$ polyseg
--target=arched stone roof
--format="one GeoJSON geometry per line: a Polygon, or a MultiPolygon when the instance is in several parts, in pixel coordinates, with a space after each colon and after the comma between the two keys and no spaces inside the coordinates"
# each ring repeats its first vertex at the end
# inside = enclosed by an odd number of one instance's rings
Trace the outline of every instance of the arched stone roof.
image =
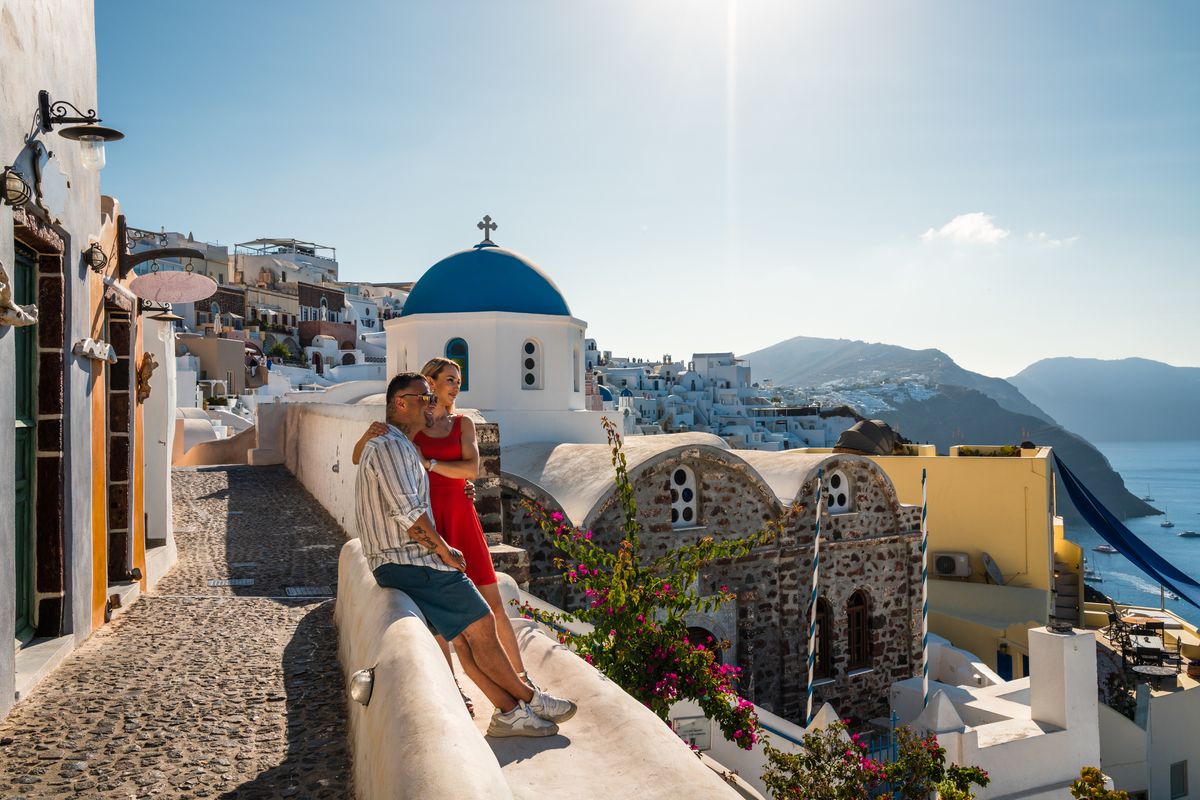
{"type": "MultiPolygon", "coordinates": [[[[636,483],[639,474],[687,450],[700,448],[707,455],[746,473],[765,487],[782,508],[810,500],[819,469],[831,472],[833,465],[857,464],[887,486],[893,513],[900,508],[890,477],[868,457],[846,454],[753,451],[730,449],[723,439],[711,434],[690,432],[651,436],[632,436],[624,439],[623,448],[630,477],[636,483]]],[[[615,492],[610,448],[606,445],[581,444],[531,443],[502,449],[502,476],[517,486],[555,501],[572,524],[581,527],[589,527],[615,492]]]]}

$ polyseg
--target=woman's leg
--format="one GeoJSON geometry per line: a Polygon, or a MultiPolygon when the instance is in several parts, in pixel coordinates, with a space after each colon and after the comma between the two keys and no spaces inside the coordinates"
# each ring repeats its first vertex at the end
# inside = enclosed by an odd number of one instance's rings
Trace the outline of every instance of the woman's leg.
{"type": "Polygon", "coordinates": [[[446,640],[440,635],[435,634],[435,638],[450,668],[452,674],[453,676],[454,670],[450,647],[446,640]]]}
{"type": "Polygon", "coordinates": [[[491,608],[496,621],[497,634],[500,642],[515,672],[519,675],[525,674],[525,669],[513,628],[509,620],[503,599],[498,588],[498,582],[477,587],[487,603],[491,608]]]}

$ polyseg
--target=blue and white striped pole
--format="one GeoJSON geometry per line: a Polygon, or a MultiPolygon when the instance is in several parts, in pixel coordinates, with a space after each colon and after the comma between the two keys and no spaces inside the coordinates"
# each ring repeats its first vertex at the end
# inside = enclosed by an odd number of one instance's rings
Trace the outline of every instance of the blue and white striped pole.
{"type": "Polygon", "coordinates": [[[808,673],[806,719],[805,728],[812,724],[814,713],[813,702],[816,653],[816,620],[819,574],[819,560],[822,492],[823,488],[823,470],[819,469],[817,474],[818,482],[816,491],[815,516],[816,523],[813,548],[812,577],[809,609],[810,623],[808,642],[808,673]]]}
{"type": "Polygon", "coordinates": [[[922,469],[921,541],[920,546],[921,554],[922,634],[922,679],[923,707],[927,707],[929,700],[929,662],[928,641],[929,637],[928,614],[929,607],[928,596],[928,539],[926,470],[922,469]]]}

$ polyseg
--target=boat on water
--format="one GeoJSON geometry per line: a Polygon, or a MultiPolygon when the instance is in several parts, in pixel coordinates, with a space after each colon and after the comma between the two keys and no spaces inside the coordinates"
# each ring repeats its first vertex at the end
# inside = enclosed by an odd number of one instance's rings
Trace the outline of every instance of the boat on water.
{"type": "Polygon", "coordinates": [[[1103,582],[1103,577],[1087,560],[1085,555],[1083,563],[1083,576],[1086,582],[1096,583],[1103,582]]]}
{"type": "MultiPolygon", "coordinates": [[[[1164,520],[1160,523],[1160,527],[1167,528],[1173,528],[1174,524],[1169,518],[1165,516],[1164,520]]],[[[1164,516],[1167,512],[1164,508],[1164,516]]]]}
{"type": "Polygon", "coordinates": [[[1156,499],[1152,495],[1148,484],[1147,490],[1147,494],[1141,498],[1145,502],[1152,502],[1156,499]]]}
{"type": "Polygon", "coordinates": [[[1116,548],[1108,544],[1102,544],[1093,548],[1094,551],[1107,554],[1114,554],[1119,552],[1116,548]]]}
{"type": "Polygon", "coordinates": [[[1176,535],[1180,537],[1191,538],[1200,538],[1200,532],[1193,530],[1186,530],[1184,531],[1180,532],[1176,535]]]}

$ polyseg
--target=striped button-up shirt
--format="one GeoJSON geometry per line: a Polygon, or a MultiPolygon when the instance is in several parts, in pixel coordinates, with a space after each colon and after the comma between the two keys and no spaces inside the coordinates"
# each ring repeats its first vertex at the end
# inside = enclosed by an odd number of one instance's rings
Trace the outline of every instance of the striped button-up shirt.
{"type": "Polygon", "coordinates": [[[452,571],[436,554],[411,538],[408,531],[421,515],[430,511],[428,478],[416,448],[397,427],[389,425],[388,433],[369,441],[363,449],[356,480],[356,513],[359,535],[369,566],[373,570],[385,563],[417,565],[439,570],[452,571]]]}

